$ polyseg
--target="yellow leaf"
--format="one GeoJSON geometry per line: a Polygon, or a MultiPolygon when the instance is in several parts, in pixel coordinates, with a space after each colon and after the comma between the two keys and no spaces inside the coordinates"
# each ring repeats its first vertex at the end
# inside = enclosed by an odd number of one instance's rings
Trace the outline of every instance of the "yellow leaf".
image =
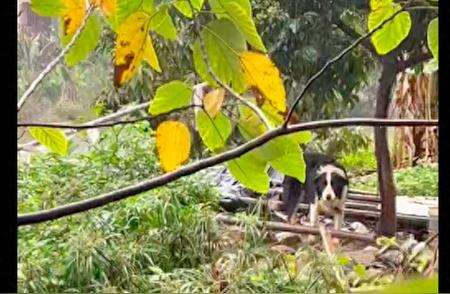
{"type": "Polygon", "coordinates": [[[178,166],[187,161],[189,157],[191,140],[189,129],[183,123],[174,121],[166,121],[159,125],[156,131],[156,144],[162,169],[166,172],[174,171],[178,166]]]}
{"type": "Polygon", "coordinates": [[[64,36],[70,35],[75,33],[81,24],[81,23],[85,16],[86,11],[85,6],[85,0],[63,0],[65,8],[64,12],[62,16],[64,21],[63,24],[63,32],[64,36]]]}
{"type": "Polygon", "coordinates": [[[263,101],[257,104],[261,105],[267,102],[278,112],[286,112],[286,95],[284,85],[279,70],[269,58],[268,56],[257,52],[246,51],[240,55],[241,65],[247,84],[254,89],[255,89],[261,94],[263,101]]]}
{"type": "Polygon", "coordinates": [[[211,118],[215,118],[216,116],[219,112],[221,108],[224,98],[225,92],[223,88],[218,88],[220,89],[215,89],[207,94],[204,98],[203,103],[205,110],[211,117],[211,118]]]}
{"type": "Polygon", "coordinates": [[[102,10],[105,15],[105,16],[109,17],[115,14],[116,5],[116,1],[114,0],[102,0],[101,6],[102,10]]]}
{"type": "Polygon", "coordinates": [[[148,34],[143,57],[146,62],[154,69],[158,72],[161,72],[161,69],[159,63],[158,58],[155,51],[150,35],[149,36],[148,34]]]}
{"type": "Polygon", "coordinates": [[[117,87],[121,86],[133,76],[141,62],[143,58],[145,50],[148,44],[147,42],[150,18],[147,14],[141,11],[139,11],[129,16],[120,26],[118,30],[118,35],[116,41],[116,52],[114,74],[114,82],[117,87]]]}
{"type": "Polygon", "coordinates": [[[105,16],[109,17],[115,14],[116,4],[116,0],[91,0],[90,2],[92,6],[93,5],[101,8],[105,16]]]}

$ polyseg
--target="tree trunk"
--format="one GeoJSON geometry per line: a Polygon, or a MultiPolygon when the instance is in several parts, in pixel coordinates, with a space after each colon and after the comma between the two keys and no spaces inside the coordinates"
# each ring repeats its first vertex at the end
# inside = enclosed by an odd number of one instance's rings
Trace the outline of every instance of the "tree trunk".
{"type": "Polygon", "coordinates": [[[39,33],[48,31],[51,25],[52,21],[49,17],[42,17],[33,12],[29,3],[22,1],[18,5],[18,14],[20,14],[18,17],[18,32],[25,33],[31,36],[35,36],[39,33]]]}
{"type": "MultiPolygon", "coordinates": [[[[396,232],[397,221],[396,218],[396,193],[393,178],[392,166],[389,151],[387,132],[386,127],[375,127],[375,150],[377,162],[378,181],[379,191],[381,198],[382,206],[380,220],[378,226],[378,234],[386,236],[394,236],[396,232]]],[[[394,63],[386,61],[383,61],[383,68],[379,83],[379,87],[377,92],[376,111],[375,116],[378,118],[386,118],[387,116],[391,98],[392,89],[395,82],[396,74],[396,68],[394,63]]]]}

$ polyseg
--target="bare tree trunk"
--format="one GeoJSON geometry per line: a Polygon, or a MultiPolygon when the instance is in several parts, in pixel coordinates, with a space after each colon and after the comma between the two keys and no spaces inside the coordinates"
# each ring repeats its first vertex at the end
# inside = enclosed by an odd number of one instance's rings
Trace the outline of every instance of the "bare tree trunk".
{"type": "Polygon", "coordinates": [[[48,31],[51,24],[51,19],[47,17],[42,17],[33,12],[29,3],[22,1],[18,5],[18,29],[19,31],[30,35],[35,37],[39,33],[48,31]]]}
{"type": "MultiPolygon", "coordinates": [[[[380,235],[391,236],[395,236],[397,224],[396,215],[396,193],[393,178],[392,165],[390,157],[387,133],[386,127],[375,127],[375,150],[377,162],[379,192],[381,197],[382,206],[380,220],[378,226],[378,232],[380,235]]],[[[378,118],[386,118],[387,116],[391,98],[392,89],[395,82],[396,74],[396,69],[395,64],[387,60],[383,62],[382,73],[379,82],[379,87],[377,92],[376,111],[375,116],[378,118]]]]}

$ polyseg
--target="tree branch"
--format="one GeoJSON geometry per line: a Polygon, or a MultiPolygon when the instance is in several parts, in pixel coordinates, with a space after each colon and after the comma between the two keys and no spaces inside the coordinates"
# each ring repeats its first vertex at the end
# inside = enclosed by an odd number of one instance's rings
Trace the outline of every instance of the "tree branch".
{"type": "Polygon", "coordinates": [[[411,57],[406,60],[402,61],[398,61],[397,66],[397,73],[401,72],[407,69],[416,65],[427,61],[433,58],[432,54],[428,52],[424,53],[422,53],[418,55],[414,56],[411,57]]]}
{"type": "Polygon", "coordinates": [[[33,213],[23,214],[18,216],[18,226],[49,221],[95,208],[136,195],[143,192],[159,187],[185,176],[190,175],[201,170],[227,161],[238,157],[260,146],[277,137],[301,131],[332,127],[361,126],[438,126],[438,120],[416,120],[406,119],[402,120],[390,119],[362,118],[351,118],[347,119],[327,120],[297,124],[286,127],[278,127],[236,148],[208,158],[187,165],[177,170],[121,189],[88,199],[33,213]]]}
{"type": "MultiPolygon", "coordinates": [[[[337,18],[334,22],[334,23],[338,29],[339,29],[350,37],[354,39],[358,39],[362,36],[341,20],[341,19],[337,18]]],[[[374,47],[372,43],[367,39],[361,40],[361,44],[365,50],[367,50],[373,57],[378,58],[379,56],[376,52],[374,47]]]]}
{"type": "Polygon", "coordinates": [[[382,22],[371,31],[363,35],[357,39],[350,45],[342,51],[337,55],[326,62],[322,68],[316,73],[310,77],[305,86],[297,97],[294,103],[291,107],[287,115],[283,124],[283,127],[286,128],[291,117],[295,110],[295,109],[299,102],[313,82],[319,78],[325,71],[331,65],[339,60],[348,53],[365,39],[371,36],[375,32],[380,29],[388,22],[395,18],[397,15],[405,10],[405,7],[396,12],[391,16],[382,22]]]}
{"type": "Polygon", "coordinates": [[[81,23],[79,27],[69,43],[67,45],[60,53],[60,54],[56,56],[36,78],[30,85],[21,97],[18,103],[17,107],[17,111],[20,111],[26,101],[31,95],[42,81],[53,69],[62,59],[69,51],[73,47],[75,43],[78,39],[86,24],[88,19],[92,13],[95,7],[90,5],[86,12],[86,14],[81,23]]]}

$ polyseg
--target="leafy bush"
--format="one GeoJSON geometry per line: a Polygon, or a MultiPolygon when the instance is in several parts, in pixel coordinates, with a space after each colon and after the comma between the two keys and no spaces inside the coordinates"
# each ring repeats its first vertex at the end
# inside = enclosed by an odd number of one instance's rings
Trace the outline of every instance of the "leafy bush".
{"type": "MultiPolygon", "coordinates": [[[[402,169],[394,171],[394,176],[397,192],[398,195],[417,196],[438,196],[438,166],[417,166],[410,168],[402,169]]],[[[375,173],[362,177],[356,178],[351,182],[352,188],[368,191],[377,192],[377,174],[375,173]]]]}
{"type": "Polygon", "coordinates": [[[372,172],[376,170],[377,166],[375,154],[373,149],[367,149],[363,149],[358,151],[346,154],[339,158],[339,162],[348,170],[350,174],[359,174],[368,172],[372,172]]]}

